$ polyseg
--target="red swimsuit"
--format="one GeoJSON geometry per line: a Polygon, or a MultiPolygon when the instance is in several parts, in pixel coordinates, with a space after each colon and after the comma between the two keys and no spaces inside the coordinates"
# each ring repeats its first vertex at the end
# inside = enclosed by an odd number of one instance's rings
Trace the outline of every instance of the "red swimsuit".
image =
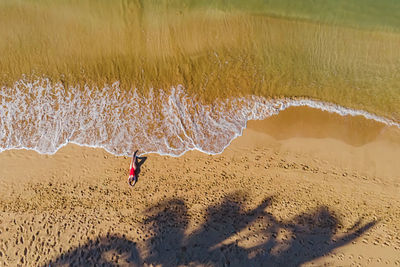
{"type": "Polygon", "coordinates": [[[133,166],[130,171],[130,177],[131,175],[135,176],[135,169],[133,166]]]}

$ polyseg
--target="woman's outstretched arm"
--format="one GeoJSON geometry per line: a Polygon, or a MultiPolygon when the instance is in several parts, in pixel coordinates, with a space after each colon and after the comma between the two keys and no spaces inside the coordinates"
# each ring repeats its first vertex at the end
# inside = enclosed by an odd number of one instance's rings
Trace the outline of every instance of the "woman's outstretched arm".
{"type": "Polygon", "coordinates": [[[131,161],[129,170],[130,169],[132,169],[133,165],[134,167],[135,155],[133,155],[131,161]]]}
{"type": "Polygon", "coordinates": [[[130,166],[130,170],[133,166],[136,170],[136,155],[138,151],[139,150],[136,150],[133,155],[132,158],[130,166]]]}

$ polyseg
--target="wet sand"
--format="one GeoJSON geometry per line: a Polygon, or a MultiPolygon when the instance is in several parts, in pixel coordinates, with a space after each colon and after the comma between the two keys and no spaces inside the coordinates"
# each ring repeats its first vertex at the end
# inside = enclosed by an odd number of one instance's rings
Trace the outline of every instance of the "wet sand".
{"type": "Polygon", "coordinates": [[[99,264],[129,266],[173,266],[180,265],[223,266],[308,265],[327,266],[371,265],[400,266],[400,130],[358,117],[344,117],[308,108],[291,108],[278,115],[263,121],[250,122],[242,137],[238,138],[220,155],[211,156],[196,152],[190,152],[179,158],[148,155],[142,167],[137,185],[132,189],[126,184],[130,158],[112,156],[103,150],[68,145],[52,156],[40,155],[33,151],[7,151],[0,154],[0,266],[69,266],[99,264]]]}

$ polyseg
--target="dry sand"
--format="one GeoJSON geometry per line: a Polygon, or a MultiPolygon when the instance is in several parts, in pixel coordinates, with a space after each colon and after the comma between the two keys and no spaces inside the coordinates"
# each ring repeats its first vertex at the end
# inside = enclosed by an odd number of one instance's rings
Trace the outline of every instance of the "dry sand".
{"type": "Polygon", "coordinates": [[[32,151],[17,150],[0,153],[0,266],[112,265],[131,266],[222,265],[239,266],[311,265],[324,266],[379,265],[400,266],[400,130],[360,118],[345,117],[305,108],[292,108],[264,121],[251,122],[243,136],[237,139],[220,155],[210,156],[195,151],[178,158],[149,155],[142,166],[138,184],[132,189],[127,184],[129,158],[112,156],[101,149],[94,149],[68,145],[52,156],[40,155],[32,151]]]}

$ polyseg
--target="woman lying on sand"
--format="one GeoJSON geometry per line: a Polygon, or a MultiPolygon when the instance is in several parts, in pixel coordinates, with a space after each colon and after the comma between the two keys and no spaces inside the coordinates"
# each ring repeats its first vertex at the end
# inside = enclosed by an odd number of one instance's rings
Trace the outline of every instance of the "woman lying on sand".
{"type": "Polygon", "coordinates": [[[130,166],[130,171],[128,181],[128,183],[130,186],[134,186],[137,180],[136,169],[137,171],[136,158],[136,153],[137,155],[138,150],[136,150],[133,155],[130,166]]]}

